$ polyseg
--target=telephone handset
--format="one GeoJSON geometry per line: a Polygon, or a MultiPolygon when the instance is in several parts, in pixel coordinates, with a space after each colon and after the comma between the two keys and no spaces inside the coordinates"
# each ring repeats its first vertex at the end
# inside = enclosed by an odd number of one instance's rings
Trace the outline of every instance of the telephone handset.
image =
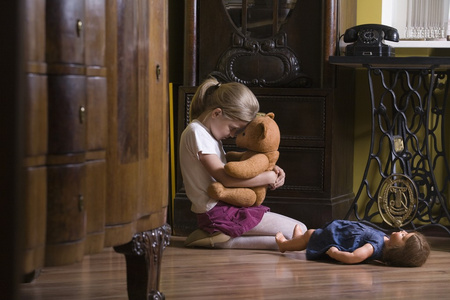
{"type": "Polygon", "coordinates": [[[364,24],[347,29],[344,35],[344,42],[353,44],[346,46],[346,56],[395,56],[395,49],[392,47],[383,43],[384,39],[395,42],[399,42],[399,34],[397,29],[385,25],[375,24],[364,24]]]}

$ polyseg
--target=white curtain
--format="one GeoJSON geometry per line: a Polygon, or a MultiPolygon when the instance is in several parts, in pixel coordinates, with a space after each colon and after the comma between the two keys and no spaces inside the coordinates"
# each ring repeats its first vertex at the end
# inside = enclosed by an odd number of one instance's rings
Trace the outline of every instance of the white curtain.
{"type": "Polygon", "coordinates": [[[449,0],[407,0],[407,12],[405,34],[404,39],[422,40],[433,40],[446,39],[448,30],[449,6],[449,0]]]}

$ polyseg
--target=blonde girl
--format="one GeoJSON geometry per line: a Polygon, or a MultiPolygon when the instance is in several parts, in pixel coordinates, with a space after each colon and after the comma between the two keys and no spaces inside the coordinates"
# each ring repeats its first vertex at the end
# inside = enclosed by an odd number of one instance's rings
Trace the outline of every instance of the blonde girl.
{"type": "Polygon", "coordinates": [[[224,167],[226,160],[222,140],[231,137],[235,137],[256,115],[259,110],[259,104],[254,94],[244,85],[236,82],[220,83],[214,78],[209,78],[200,85],[192,100],[190,108],[190,122],[181,135],[180,144],[180,165],[186,193],[191,203],[191,209],[197,216],[198,228],[186,239],[185,246],[192,246],[226,248],[269,249],[277,249],[277,245],[273,239],[273,235],[280,230],[289,236],[296,223],[305,231],[307,227],[300,222],[282,215],[270,212],[268,207],[263,205],[256,207],[238,207],[210,198],[207,193],[208,185],[217,180],[227,187],[250,187],[266,185],[271,189],[275,189],[283,185],[285,180],[285,173],[280,167],[276,166],[273,171],[267,171],[253,178],[247,179],[237,179],[225,174],[224,167]]]}

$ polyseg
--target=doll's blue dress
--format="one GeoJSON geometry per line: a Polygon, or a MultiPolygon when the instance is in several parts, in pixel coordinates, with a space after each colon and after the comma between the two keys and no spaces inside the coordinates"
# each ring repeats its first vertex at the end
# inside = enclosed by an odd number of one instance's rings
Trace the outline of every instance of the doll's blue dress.
{"type": "Polygon", "coordinates": [[[330,247],[335,246],[341,251],[352,252],[367,243],[369,243],[374,247],[374,252],[368,260],[376,260],[381,258],[384,244],[384,237],[387,236],[385,233],[370,226],[360,222],[345,220],[335,220],[328,223],[321,228],[316,230],[311,236],[306,249],[306,258],[309,260],[320,260],[329,258],[326,252],[330,247]]]}

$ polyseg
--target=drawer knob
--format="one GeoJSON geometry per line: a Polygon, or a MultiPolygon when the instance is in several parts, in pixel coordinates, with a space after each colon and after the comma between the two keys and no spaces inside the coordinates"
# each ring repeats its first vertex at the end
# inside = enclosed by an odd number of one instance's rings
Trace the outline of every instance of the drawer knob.
{"type": "Polygon", "coordinates": [[[78,19],[76,24],[76,28],[77,36],[80,37],[83,25],[82,21],[78,19]]]}
{"type": "Polygon", "coordinates": [[[79,194],[78,201],[78,208],[81,213],[84,209],[84,199],[83,195],[79,194]]]}
{"type": "Polygon", "coordinates": [[[83,124],[85,121],[86,110],[84,106],[80,106],[79,113],[79,120],[80,124],[83,124]]]}

